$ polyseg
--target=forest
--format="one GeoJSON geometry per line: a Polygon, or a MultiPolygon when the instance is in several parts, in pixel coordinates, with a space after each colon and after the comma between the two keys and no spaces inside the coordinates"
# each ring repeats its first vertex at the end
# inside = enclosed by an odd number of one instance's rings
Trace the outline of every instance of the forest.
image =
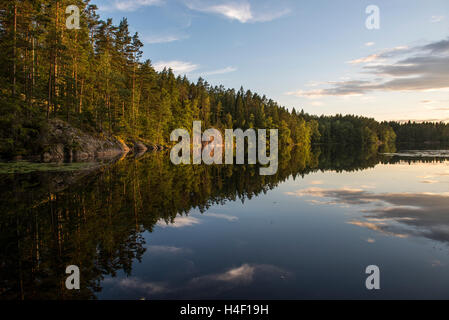
{"type": "Polygon", "coordinates": [[[40,0],[14,1],[0,0],[0,110],[0,157],[27,156],[35,149],[47,121],[54,118],[61,119],[83,130],[100,135],[111,135],[127,141],[134,140],[164,145],[169,143],[170,132],[177,128],[191,129],[193,120],[201,120],[205,128],[229,129],[234,128],[262,128],[279,129],[281,145],[298,145],[309,147],[313,144],[339,143],[363,147],[371,145],[391,145],[397,140],[404,141],[412,137],[415,141],[426,139],[449,141],[449,126],[444,124],[407,124],[379,122],[373,119],[357,116],[312,116],[302,111],[290,110],[263,95],[242,89],[229,89],[222,86],[212,86],[200,77],[195,83],[184,76],[176,76],[170,68],[157,73],[150,60],[143,60],[143,45],[137,33],[131,34],[125,17],[116,26],[111,19],[101,20],[97,12],[97,7],[88,0],[40,0]],[[80,10],[80,29],[66,29],[66,7],[75,4],[80,10]]]}

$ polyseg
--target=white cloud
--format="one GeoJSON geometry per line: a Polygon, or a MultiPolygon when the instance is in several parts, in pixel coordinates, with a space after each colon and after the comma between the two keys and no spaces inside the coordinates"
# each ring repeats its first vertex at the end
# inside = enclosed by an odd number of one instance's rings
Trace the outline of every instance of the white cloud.
{"type": "Polygon", "coordinates": [[[202,12],[208,13],[212,13],[221,15],[231,20],[236,20],[242,23],[255,22],[266,22],[274,20],[288,14],[291,10],[286,9],[275,11],[274,10],[263,12],[257,12],[252,9],[250,3],[246,2],[227,2],[219,4],[213,5],[206,4],[206,2],[200,1],[190,1],[186,3],[189,9],[202,12]]]}
{"type": "Polygon", "coordinates": [[[368,42],[364,44],[366,45],[364,46],[370,47],[375,45],[375,43],[373,42],[368,42]]]}
{"type": "Polygon", "coordinates": [[[102,6],[100,6],[100,10],[103,11],[125,11],[129,12],[134,11],[142,7],[151,6],[155,6],[164,4],[164,0],[117,0],[113,1],[110,1],[113,3],[108,5],[102,6]]]}
{"type": "Polygon", "coordinates": [[[384,50],[378,53],[357,59],[349,61],[348,63],[353,64],[357,64],[373,62],[378,62],[385,61],[385,59],[390,57],[394,55],[405,51],[408,50],[408,46],[400,46],[393,48],[384,50]]]}
{"type": "Polygon", "coordinates": [[[150,36],[145,36],[143,39],[145,43],[150,44],[168,43],[177,41],[182,40],[188,38],[187,36],[173,35],[152,35],[150,36]]]}
{"type": "Polygon", "coordinates": [[[437,23],[442,21],[446,18],[443,16],[432,16],[430,22],[433,23],[437,23]]]}
{"type": "Polygon", "coordinates": [[[187,74],[197,69],[198,69],[199,66],[190,62],[186,62],[177,60],[172,60],[174,61],[160,61],[155,63],[154,65],[154,69],[159,72],[163,70],[165,68],[171,68],[175,74],[187,74]]]}
{"type": "Polygon", "coordinates": [[[253,17],[249,3],[244,3],[238,4],[226,4],[209,7],[205,11],[221,14],[228,18],[232,20],[234,19],[240,22],[245,23],[252,19],[253,17]]]}
{"type": "Polygon", "coordinates": [[[229,66],[225,68],[211,71],[204,72],[200,73],[204,76],[207,76],[223,74],[229,73],[237,71],[237,68],[229,66]]]}

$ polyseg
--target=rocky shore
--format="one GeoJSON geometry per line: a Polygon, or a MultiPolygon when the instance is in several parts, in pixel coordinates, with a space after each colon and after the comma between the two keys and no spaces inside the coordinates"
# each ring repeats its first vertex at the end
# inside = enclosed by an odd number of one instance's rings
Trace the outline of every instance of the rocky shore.
{"type": "Polygon", "coordinates": [[[141,141],[135,141],[131,140],[126,142],[118,137],[108,135],[103,133],[99,134],[90,134],[82,131],[66,122],[59,119],[53,119],[48,122],[47,127],[43,131],[39,143],[42,151],[41,154],[33,156],[34,160],[45,162],[60,162],[64,161],[73,162],[77,162],[93,160],[103,160],[112,159],[131,152],[137,154],[141,154],[150,150],[155,151],[164,149],[163,146],[148,144],[141,141]]]}

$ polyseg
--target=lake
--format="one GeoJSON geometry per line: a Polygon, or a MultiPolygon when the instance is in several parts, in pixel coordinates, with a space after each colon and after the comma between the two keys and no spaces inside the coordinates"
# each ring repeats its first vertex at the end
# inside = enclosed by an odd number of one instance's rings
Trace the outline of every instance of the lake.
{"type": "Polygon", "coordinates": [[[260,177],[257,165],[211,166],[173,166],[167,153],[148,153],[139,158],[128,157],[112,164],[61,167],[12,173],[6,170],[1,174],[0,227],[0,299],[360,299],[449,298],[449,154],[445,151],[426,150],[379,153],[375,150],[354,150],[335,147],[310,150],[293,149],[282,152],[277,175],[260,177]],[[81,291],[65,290],[65,268],[70,265],[78,265],[81,272],[81,291]],[[367,290],[365,268],[374,264],[380,268],[380,290],[367,290]]]}

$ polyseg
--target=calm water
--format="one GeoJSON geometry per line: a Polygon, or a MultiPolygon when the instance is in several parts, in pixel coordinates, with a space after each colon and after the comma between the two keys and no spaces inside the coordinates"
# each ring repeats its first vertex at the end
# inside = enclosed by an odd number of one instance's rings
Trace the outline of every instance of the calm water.
{"type": "Polygon", "coordinates": [[[166,154],[148,154],[138,159],[128,158],[104,168],[64,172],[39,172],[1,176],[0,255],[0,299],[92,299],[241,299],[382,298],[449,298],[449,162],[446,153],[404,151],[386,156],[373,151],[333,150],[311,152],[296,150],[287,152],[282,156],[277,176],[259,176],[257,166],[172,166],[166,154]],[[65,267],[74,264],[81,268],[81,292],[65,290],[65,267]],[[365,267],[375,264],[381,270],[381,291],[368,291],[365,287],[365,267]]]}

